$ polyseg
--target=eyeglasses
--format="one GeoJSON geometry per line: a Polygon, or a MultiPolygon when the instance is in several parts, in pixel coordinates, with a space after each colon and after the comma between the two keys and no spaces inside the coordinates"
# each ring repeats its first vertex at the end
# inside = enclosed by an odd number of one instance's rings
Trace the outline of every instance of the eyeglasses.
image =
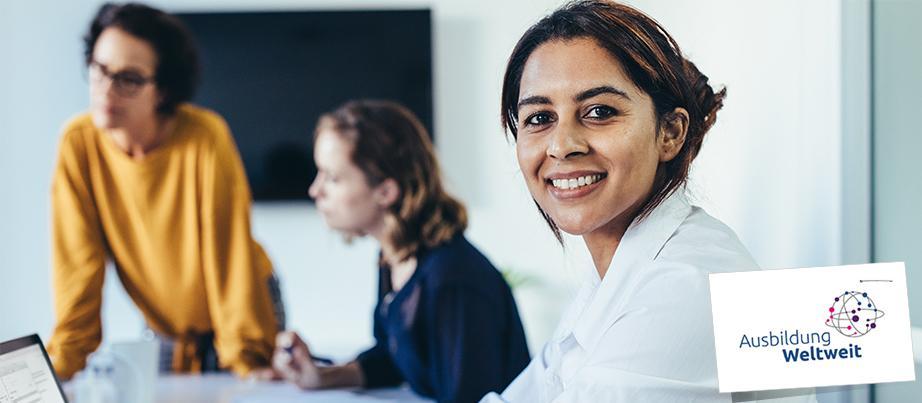
{"type": "Polygon", "coordinates": [[[128,71],[110,72],[106,66],[94,60],[89,63],[88,70],[89,82],[95,85],[102,85],[108,80],[112,82],[116,94],[123,97],[133,97],[146,85],[154,82],[154,77],[146,77],[136,72],[128,71]]]}

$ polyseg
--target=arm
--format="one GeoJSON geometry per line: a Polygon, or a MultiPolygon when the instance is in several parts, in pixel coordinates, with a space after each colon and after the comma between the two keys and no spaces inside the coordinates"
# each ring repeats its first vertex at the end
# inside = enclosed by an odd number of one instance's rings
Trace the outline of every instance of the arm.
{"type": "Polygon", "coordinates": [[[273,366],[285,379],[303,389],[319,389],[353,387],[359,387],[364,386],[365,381],[362,371],[356,360],[344,365],[338,365],[318,367],[314,362],[307,344],[296,334],[292,332],[279,333],[277,340],[277,348],[273,358],[273,366]]]}
{"type": "Polygon", "coordinates": [[[71,135],[65,134],[60,146],[58,159],[54,174],[51,194],[52,216],[52,285],[56,318],[53,333],[49,341],[48,350],[59,376],[66,380],[85,366],[86,356],[96,349],[100,343],[102,334],[100,313],[106,256],[105,242],[98,214],[90,190],[84,149],[71,135]]]}
{"type": "Polygon", "coordinates": [[[361,386],[368,388],[377,388],[398,386],[404,382],[403,376],[395,364],[383,341],[378,341],[376,345],[360,354],[354,361],[356,365],[360,370],[363,375],[363,381],[361,386]]]}
{"type": "Polygon", "coordinates": [[[271,263],[252,238],[250,226],[250,199],[249,188],[237,150],[223,121],[217,120],[212,130],[219,130],[212,152],[203,156],[201,167],[202,266],[209,309],[215,334],[215,346],[222,364],[229,367],[239,375],[245,375],[254,369],[269,366],[277,327],[267,284],[271,271],[271,263]]]}
{"type": "MultiPolygon", "coordinates": [[[[295,332],[281,332],[276,339],[276,349],[273,358],[273,369],[285,379],[303,389],[317,389],[347,387],[359,387],[372,388],[397,386],[404,381],[403,376],[395,365],[386,347],[387,336],[377,314],[374,317],[374,333],[376,345],[362,353],[353,361],[345,365],[338,365],[319,367],[314,363],[308,346],[295,332]]],[[[382,289],[379,293],[379,302],[386,292],[381,282],[382,289]]],[[[382,276],[378,282],[388,281],[382,276]]]]}

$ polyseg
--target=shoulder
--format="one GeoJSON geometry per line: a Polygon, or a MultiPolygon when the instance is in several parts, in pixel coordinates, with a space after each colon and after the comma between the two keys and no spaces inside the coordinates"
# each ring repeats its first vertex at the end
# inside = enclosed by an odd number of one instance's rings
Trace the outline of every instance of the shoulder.
{"type": "Polygon", "coordinates": [[[223,117],[216,112],[210,109],[189,103],[186,103],[179,106],[176,113],[180,117],[186,120],[197,127],[209,129],[215,131],[227,130],[227,124],[223,117]]]}
{"type": "Polygon", "coordinates": [[[70,172],[85,171],[88,167],[88,161],[96,157],[98,144],[99,131],[93,123],[90,113],[82,113],[68,119],[62,127],[58,144],[57,169],[70,172]]]}
{"type": "Polygon", "coordinates": [[[179,106],[176,113],[176,117],[181,128],[185,135],[190,135],[202,143],[219,147],[225,147],[233,144],[233,142],[228,125],[222,116],[215,111],[189,103],[186,103],[179,106]]]}
{"type": "Polygon", "coordinates": [[[689,214],[665,243],[653,260],[647,262],[646,267],[635,272],[637,276],[634,282],[633,293],[636,300],[657,299],[668,304],[674,303],[689,309],[700,309],[709,311],[708,275],[712,273],[759,270],[758,266],[748,251],[731,228],[719,220],[711,216],[699,207],[692,207],[689,214]]]}
{"type": "Polygon", "coordinates": [[[653,327],[664,325],[681,329],[688,346],[711,341],[712,333],[710,318],[711,312],[709,293],[709,274],[713,273],[758,270],[758,266],[736,235],[726,224],[708,214],[702,208],[692,207],[691,211],[666,242],[654,259],[647,262],[645,267],[638,271],[632,285],[627,311],[643,312],[644,322],[653,327]]]}
{"type": "Polygon", "coordinates": [[[491,262],[473,245],[462,234],[458,234],[449,241],[424,253],[418,263],[419,269],[423,271],[424,281],[434,288],[461,287],[484,291],[494,290],[498,287],[507,287],[501,274],[491,262]]]}
{"type": "Polygon", "coordinates": [[[653,266],[681,268],[694,274],[706,275],[710,273],[758,270],[758,266],[754,259],[733,230],[723,222],[711,216],[699,207],[692,207],[689,214],[663,246],[653,261],[653,266]]]}
{"type": "Polygon", "coordinates": [[[709,388],[717,367],[713,351],[713,334],[708,277],[709,273],[754,270],[758,269],[749,253],[729,227],[697,207],[693,206],[653,259],[645,261],[632,274],[624,304],[615,314],[616,319],[601,332],[602,348],[595,353],[595,364],[604,366],[618,363],[619,368],[636,373],[654,375],[663,380],[699,383],[709,388]],[[628,352],[622,349],[626,345],[633,346],[628,352]]]}
{"type": "Polygon", "coordinates": [[[658,254],[641,269],[636,271],[636,277],[633,281],[628,306],[641,309],[652,317],[658,317],[673,325],[681,325],[687,335],[697,332],[708,334],[710,322],[700,320],[710,317],[709,274],[714,273],[759,270],[758,266],[748,251],[730,227],[697,207],[692,207],[689,213],[661,248],[658,254]]]}
{"type": "Polygon", "coordinates": [[[61,129],[61,135],[60,139],[62,150],[66,148],[83,147],[91,140],[91,138],[97,130],[89,113],[86,112],[70,117],[63,125],[61,129]]]}

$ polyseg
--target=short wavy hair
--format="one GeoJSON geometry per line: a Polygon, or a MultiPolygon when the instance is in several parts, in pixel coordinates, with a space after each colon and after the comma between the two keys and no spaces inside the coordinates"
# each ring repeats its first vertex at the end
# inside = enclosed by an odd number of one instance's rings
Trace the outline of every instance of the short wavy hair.
{"type": "Polygon", "coordinates": [[[99,37],[105,29],[115,27],[149,43],[157,55],[157,64],[154,80],[163,97],[157,108],[160,114],[172,114],[181,103],[191,100],[198,86],[200,78],[200,68],[198,51],[191,33],[179,19],[160,10],[138,3],[130,3],[120,4],[106,3],[97,11],[84,38],[84,50],[85,62],[88,66],[93,58],[94,47],[99,37]]]}

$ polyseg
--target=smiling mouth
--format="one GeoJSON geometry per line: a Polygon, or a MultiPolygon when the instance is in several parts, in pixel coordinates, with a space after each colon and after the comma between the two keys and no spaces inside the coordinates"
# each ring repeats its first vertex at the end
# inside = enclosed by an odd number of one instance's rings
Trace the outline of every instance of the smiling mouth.
{"type": "Polygon", "coordinates": [[[556,189],[563,190],[574,190],[587,187],[604,179],[607,175],[603,173],[601,174],[593,174],[581,176],[573,178],[568,178],[554,179],[550,178],[545,181],[551,185],[556,189]]]}

